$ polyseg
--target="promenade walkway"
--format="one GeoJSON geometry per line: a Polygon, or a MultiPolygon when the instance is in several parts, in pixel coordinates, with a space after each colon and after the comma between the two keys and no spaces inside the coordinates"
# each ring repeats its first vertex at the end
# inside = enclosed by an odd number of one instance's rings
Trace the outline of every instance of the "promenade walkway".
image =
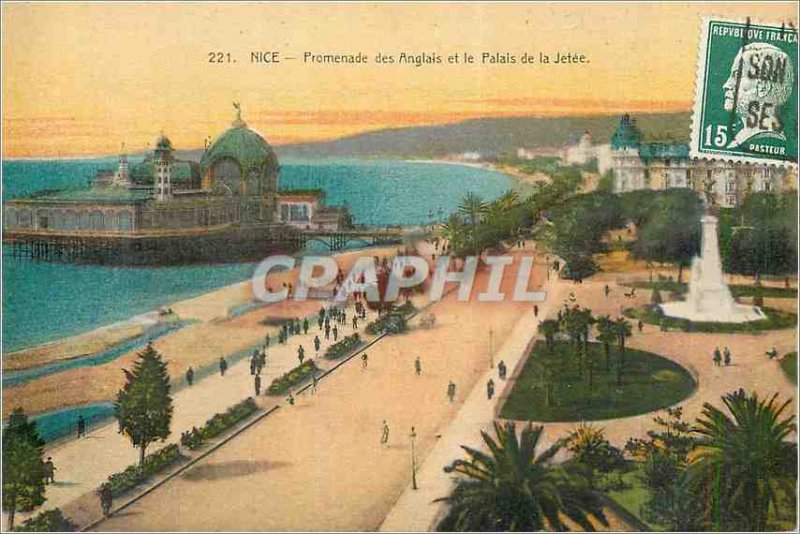
{"type": "Polygon", "coordinates": [[[433,449],[418,467],[417,478],[418,490],[408,485],[380,527],[380,531],[426,531],[435,530],[435,524],[443,510],[443,505],[433,500],[449,495],[452,485],[452,475],[444,473],[443,467],[464,455],[462,445],[483,449],[483,442],[480,434],[481,430],[492,432],[492,423],[496,420],[497,414],[504,401],[506,383],[499,379],[496,364],[502,359],[509,369],[509,379],[524,364],[531,341],[535,339],[539,320],[561,303],[561,295],[565,284],[552,277],[544,287],[548,297],[545,302],[539,304],[539,318],[535,317],[532,310],[522,314],[507,339],[492,356],[494,365],[481,374],[457,414],[444,431],[433,449]],[[487,397],[486,384],[490,378],[496,383],[496,394],[490,401],[487,397]]]}
{"type": "MultiPolygon", "coordinates": [[[[32,514],[58,507],[63,508],[70,503],[93,491],[112,474],[138,462],[139,452],[131,446],[129,438],[119,433],[117,423],[113,421],[90,431],[85,438],[63,441],[46,450],[46,455],[52,457],[56,470],[55,483],[47,486],[46,503],[32,514]]],[[[201,426],[214,414],[220,412],[254,394],[254,377],[250,374],[249,356],[230,365],[224,377],[216,373],[196,382],[192,387],[180,387],[173,395],[174,409],[169,442],[177,442],[182,432],[201,426]]],[[[290,336],[286,345],[277,344],[276,328],[270,328],[272,341],[268,350],[267,366],[262,370],[262,396],[259,401],[266,406],[284,402],[283,397],[264,397],[264,392],[272,380],[298,365],[297,349],[302,343],[307,358],[314,357],[313,338],[319,334],[322,345],[316,361],[322,370],[332,367],[334,363],[326,361],[321,357],[334,338],[327,342],[315,323],[309,329],[310,333],[290,336]]],[[[376,317],[375,312],[367,310],[367,320],[360,320],[358,332],[363,336],[365,326],[376,317]]],[[[348,317],[348,325],[339,327],[339,339],[354,332],[348,317]]],[[[167,443],[154,443],[147,452],[155,452],[167,443]]],[[[21,522],[31,514],[17,513],[16,523],[21,522]]],[[[350,305],[347,314],[352,317],[353,309],[350,305]]]]}

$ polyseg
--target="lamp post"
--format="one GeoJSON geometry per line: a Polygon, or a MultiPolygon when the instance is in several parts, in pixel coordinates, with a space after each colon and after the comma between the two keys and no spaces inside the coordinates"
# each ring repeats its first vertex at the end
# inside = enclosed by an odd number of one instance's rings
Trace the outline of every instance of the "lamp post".
{"type": "Polygon", "coordinates": [[[416,469],[415,448],[415,444],[416,434],[415,429],[412,425],[410,434],[411,442],[411,455],[412,477],[412,490],[417,490],[418,489],[416,477],[416,469]]]}
{"type": "Polygon", "coordinates": [[[489,344],[490,364],[490,368],[494,369],[493,350],[493,346],[492,348],[493,342],[493,329],[490,328],[489,335],[489,344]]]}

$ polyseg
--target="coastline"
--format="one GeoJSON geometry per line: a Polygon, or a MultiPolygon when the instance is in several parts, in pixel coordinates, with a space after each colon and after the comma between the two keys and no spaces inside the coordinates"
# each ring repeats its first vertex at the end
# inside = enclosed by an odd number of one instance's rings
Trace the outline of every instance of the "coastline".
{"type": "MultiPolygon", "coordinates": [[[[263,341],[264,334],[268,332],[274,337],[278,327],[261,324],[268,319],[278,322],[291,318],[311,315],[318,310],[321,302],[313,300],[302,302],[288,301],[257,307],[233,318],[228,313],[233,307],[252,303],[252,283],[249,279],[164,306],[173,310],[176,318],[193,323],[153,341],[153,346],[165,355],[171,380],[180,380],[190,366],[196,369],[214,362],[222,355],[230,355],[263,341]]],[[[15,408],[22,407],[29,416],[111,400],[121,386],[124,376],[121,370],[130,367],[142,347],[137,347],[104,364],[66,370],[37,378],[23,384],[3,388],[3,419],[15,408]]],[[[58,347],[70,342],[75,343],[73,352],[85,352],[89,347],[102,346],[106,350],[125,342],[121,337],[107,338],[109,332],[122,332],[136,319],[158,312],[149,312],[118,323],[98,328],[71,338],[34,347],[55,355],[58,347]]],[[[366,255],[382,257],[396,253],[398,246],[386,246],[345,251],[332,256],[343,271],[347,272],[358,258],[366,255]]],[[[275,286],[294,281],[299,270],[295,269],[269,274],[268,283],[275,286]]],[[[52,359],[29,369],[65,359],[61,357],[52,359]]]]}

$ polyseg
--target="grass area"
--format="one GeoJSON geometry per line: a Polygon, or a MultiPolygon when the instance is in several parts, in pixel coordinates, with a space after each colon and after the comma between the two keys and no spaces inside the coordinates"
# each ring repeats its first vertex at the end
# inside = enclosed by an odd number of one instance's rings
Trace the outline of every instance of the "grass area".
{"type": "Polygon", "coordinates": [[[593,362],[593,387],[589,387],[588,370],[581,376],[576,355],[570,342],[558,341],[550,349],[541,341],[535,344],[520,375],[501,411],[501,418],[546,422],[602,420],[648,413],[677,403],[688,397],[696,387],[696,383],[687,370],[672,361],[652,353],[628,348],[622,370],[622,386],[616,386],[617,347],[611,347],[612,365],[607,371],[602,343],[589,343],[589,361],[593,362]],[[552,397],[548,403],[548,387],[552,397]]]}
{"type": "Polygon", "coordinates": [[[785,355],[780,361],[780,365],[782,370],[793,383],[797,384],[797,352],[792,352],[785,355]]]}
{"type": "Polygon", "coordinates": [[[630,513],[646,524],[654,531],[666,531],[665,527],[643,520],[643,514],[645,503],[650,499],[650,494],[642,478],[643,470],[642,464],[638,462],[629,462],[625,470],[620,470],[605,474],[599,482],[601,487],[605,487],[607,495],[630,513]]]}
{"type": "MultiPolygon", "coordinates": [[[[799,291],[795,288],[790,288],[770,286],[762,286],[760,289],[752,285],[736,284],[729,286],[733,297],[742,297],[755,296],[760,292],[761,296],[765,298],[797,298],[799,291]]],[[[680,283],[674,281],[662,281],[656,282],[642,281],[634,282],[629,286],[644,289],[651,289],[657,285],[661,291],[668,291],[677,294],[685,294],[688,290],[688,283],[680,283]]]]}
{"type": "Polygon", "coordinates": [[[661,314],[660,309],[652,305],[642,307],[625,309],[623,313],[626,317],[642,321],[648,324],[661,325],[663,320],[664,327],[670,330],[679,330],[687,332],[722,333],[754,333],[763,331],[794,328],[797,324],[797,315],[792,313],[780,311],[762,306],[761,310],[766,314],[767,319],[743,323],[703,322],[698,322],[675,318],[665,317],[661,314]]]}

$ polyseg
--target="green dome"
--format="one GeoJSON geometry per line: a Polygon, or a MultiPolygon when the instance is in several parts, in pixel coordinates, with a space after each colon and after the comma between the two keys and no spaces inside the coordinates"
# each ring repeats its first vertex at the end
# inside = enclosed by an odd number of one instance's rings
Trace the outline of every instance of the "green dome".
{"type": "Polygon", "coordinates": [[[621,119],[617,129],[611,139],[611,149],[618,150],[628,148],[637,148],[641,140],[641,133],[635,124],[635,120],[631,119],[629,115],[625,114],[621,119]]]}
{"type": "Polygon", "coordinates": [[[218,137],[204,154],[201,161],[201,166],[203,173],[215,162],[225,158],[235,159],[241,167],[244,173],[252,168],[261,169],[265,162],[274,165],[277,171],[277,160],[271,146],[256,132],[248,128],[245,123],[239,120],[233,126],[218,137]]]}
{"type": "Polygon", "coordinates": [[[162,133],[156,141],[156,150],[173,150],[172,145],[170,140],[162,133]]]}

